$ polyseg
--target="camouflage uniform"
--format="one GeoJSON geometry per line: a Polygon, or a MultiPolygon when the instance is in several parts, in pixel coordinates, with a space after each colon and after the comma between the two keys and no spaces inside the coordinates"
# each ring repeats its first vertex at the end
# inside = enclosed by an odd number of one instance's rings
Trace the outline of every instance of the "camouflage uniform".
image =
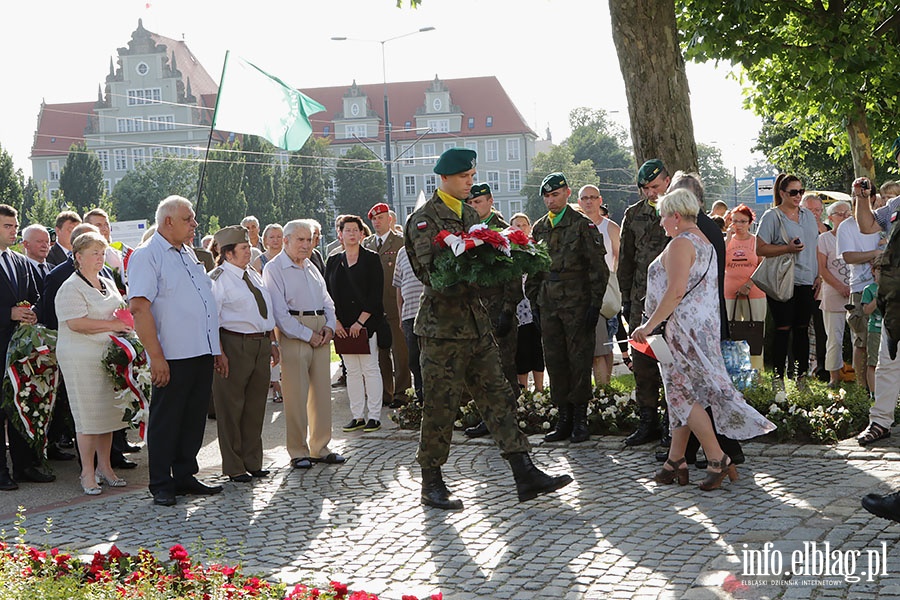
{"type": "MultiPolygon", "coordinates": [[[[517,376],[515,361],[517,346],[517,334],[516,307],[523,297],[522,287],[515,282],[509,284],[481,289],[480,294],[483,303],[488,313],[500,352],[502,370],[517,398],[520,391],[517,376]],[[511,315],[513,320],[511,329],[504,337],[496,334],[502,312],[506,312],[511,315]]],[[[485,224],[492,229],[503,230],[510,226],[497,212],[492,212],[485,224]]]]}
{"type": "Polygon", "coordinates": [[[568,205],[557,225],[553,226],[547,214],[536,221],[532,233],[535,240],[547,244],[552,263],[549,272],[527,278],[526,291],[532,306],[539,309],[546,368],[550,379],[551,399],[558,406],[563,404],[586,405],[592,397],[591,381],[593,353],[595,338],[594,328],[585,325],[589,307],[600,309],[608,282],[609,271],[604,257],[606,253],[602,235],[590,219],[568,205]]]}
{"type": "MultiPolygon", "coordinates": [[[[621,228],[621,242],[618,268],[617,272],[623,304],[630,304],[630,313],[625,315],[630,331],[641,325],[647,284],[647,270],[650,264],[662,251],[668,242],[668,238],[660,224],[660,218],[656,210],[645,198],[626,208],[621,228]]],[[[633,365],[636,384],[636,401],[639,406],[656,409],[659,403],[659,392],[662,382],[657,363],[642,353],[636,351],[633,355],[633,365]]]]}
{"type": "Polygon", "coordinates": [[[464,231],[480,222],[474,209],[463,203],[461,219],[435,194],[407,220],[404,238],[410,264],[415,274],[425,285],[421,305],[414,324],[414,331],[420,338],[421,352],[420,357],[425,397],[417,461],[424,470],[439,467],[445,463],[449,454],[453,426],[461,399],[468,389],[503,455],[528,452],[530,447],[527,437],[518,429],[515,414],[510,408],[516,403],[508,382],[501,372],[501,359],[488,314],[478,295],[478,290],[465,284],[459,284],[447,290],[437,291],[430,287],[430,277],[436,253],[450,250],[435,248],[434,238],[442,229],[452,232],[464,231]]]}

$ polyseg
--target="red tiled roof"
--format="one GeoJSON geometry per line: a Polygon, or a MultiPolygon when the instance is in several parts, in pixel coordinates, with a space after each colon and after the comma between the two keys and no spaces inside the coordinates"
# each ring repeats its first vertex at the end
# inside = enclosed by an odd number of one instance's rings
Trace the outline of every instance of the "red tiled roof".
{"type": "Polygon", "coordinates": [[[58,156],[66,156],[72,144],[84,141],[84,131],[93,112],[95,102],[85,102],[50,104],[42,104],[37,131],[35,135],[31,156],[35,157],[58,156]]]}
{"type": "Polygon", "coordinates": [[[167,56],[171,57],[174,53],[177,68],[182,74],[186,90],[188,81],[190,81],[192,94],[197,97],[206,94],[216,94],[219,87],[189,49],[184,41],[180,41],[165,37],[152,32],[148,32],[155,43],[167,46],[167,56]]]}
{"type": "MultiPolygon", "coordinates": [[[[514,134],[526,132],[535,135],[508,96],[495,76],[440,80],[449,89],[451,104],[458,106],[463,116],[459,137],[514,134]],[[490,115],[493,119],[492,127],[486,127],[486,119],[490,115]],[[474,118],[474,128],[468,129],[468,118],[474,118]]],[[[392,140],[413,140],[423,132],[404,131],[407,120],[415,129],[417,108],[424,107],[426,91],[434,81],[387,83],[390,119],[393,126],[392,140]]],[[[303,93],[326,106],[326,111],[312,115],[311,120],[315,136],[323,136],[323,126],[328,125],[332,136],[334,132],[332,121],[343,109],[343,98],[350,86],[342,86],[300,89],[303,93]]],[[[369,108],[377,114],[381,122],[377,139],[383,140],[383,111],[384,83],[358,85],[360,93],[367,95],[369,108]]],[[[448,137],[447,133],[436,133],[425,137],[448,137]]],[[[344,140],[334,140],[338,144],[344,140]]],[[[349,143],[355,140],[345,140],[349,143]]]]}

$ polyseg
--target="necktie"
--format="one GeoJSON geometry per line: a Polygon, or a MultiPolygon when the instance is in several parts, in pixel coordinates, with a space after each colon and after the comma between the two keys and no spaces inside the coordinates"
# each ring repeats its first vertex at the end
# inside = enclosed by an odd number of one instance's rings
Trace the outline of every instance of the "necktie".
{"type": "Polygon", "coordinates": [[[376,250],[380,252],[381,248],[382,248],[383,242],[381,238],[377,238],[376,249],[376,250]]]}
{"type": "Polygon", "coordinates": [[[252,293],[256,301],[260,315],[265,319],[268,313],[266,304],[261,292],[257,287],[253,285],[248,273],[245,271],[242,278],[252,293]]]}
{"type": "Polygon", "coordinates": [[[7,275],[9,280],[13,287],[13,288],[17,288],[17,283],[15,275],[15,271],[13,266],[9,257],[9,250],[2,252],[3,259],[7,275]]]}
{"type": "Polygon", "coordinates": [[[43,279],[47,274],[47,267],[46,263],[41,263],[39,266],[40,273],[43,279]]]}

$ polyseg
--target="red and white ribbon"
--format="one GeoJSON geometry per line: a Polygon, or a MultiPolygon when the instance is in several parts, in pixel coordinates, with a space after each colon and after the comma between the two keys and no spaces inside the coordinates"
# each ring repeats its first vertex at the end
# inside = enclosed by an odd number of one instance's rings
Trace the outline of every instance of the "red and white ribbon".
{"type": "MultiPolygon", "coordinates": [[[[138,353],[130,342],[124,337],[109,335],[115,345],[119,347],[125,354],[128,360],[123,373],[128,389],[134,394],[138,401],[141,413],[145,412],[148,402],[140,387],[134,377],[134,361],[138,357],[138,353]]],[[[145,438],[146,421],[141,419],[139,425],[139,434],[141,439],[145,438]]]]}

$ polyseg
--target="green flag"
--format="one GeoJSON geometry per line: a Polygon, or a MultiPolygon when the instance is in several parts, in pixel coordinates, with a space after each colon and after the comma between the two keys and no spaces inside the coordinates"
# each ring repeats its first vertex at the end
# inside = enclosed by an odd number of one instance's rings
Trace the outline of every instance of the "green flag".
{"type": "Polygon", "coordinates": [[[273,76],[237,56],[231,57],[227,50],[213,120],[213,128],[217,130],[257,135],[264,138],[283,150],[296,151],[302,147],[312,132],[309,115],[325,110],[324,106],[273,76]]]}

